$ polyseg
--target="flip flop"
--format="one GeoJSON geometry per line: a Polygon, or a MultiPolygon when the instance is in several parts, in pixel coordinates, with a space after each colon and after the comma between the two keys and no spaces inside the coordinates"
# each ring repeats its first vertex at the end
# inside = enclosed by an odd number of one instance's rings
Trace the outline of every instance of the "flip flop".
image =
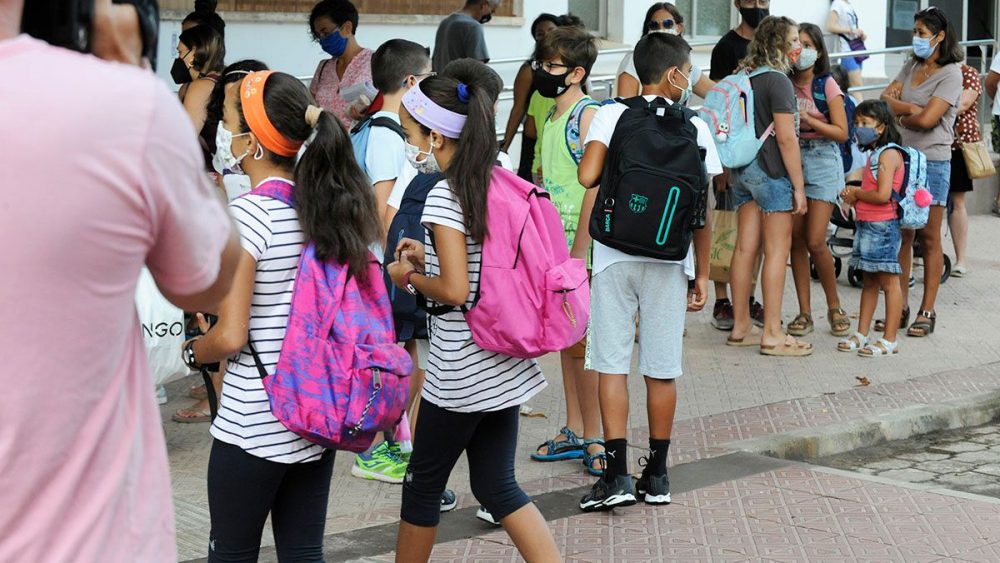
{"type": "Polygon", "coordinates": [[[799,341],[788,334],[783,343],[779,345],[760,345],[760,353],[767,356],[786,357],[804,357],[812,354],[814,348],[811,344],[799,341]]]}
{"type": "Polygon", "coordinates": [[[731,336],[727,338],[726,345],[734,347],[755,347],[760,345],[763,332],[754,326],[747,335],[740,339],[736,339],[731,336]]]}
{"type": "Polygon", "coordinates": [[[196,410],[189,408],[180,409],[173,414],[171,418],[174,421],[180,423],[202,423],[211,421],[211,414],[210,410],[196,410]]]}

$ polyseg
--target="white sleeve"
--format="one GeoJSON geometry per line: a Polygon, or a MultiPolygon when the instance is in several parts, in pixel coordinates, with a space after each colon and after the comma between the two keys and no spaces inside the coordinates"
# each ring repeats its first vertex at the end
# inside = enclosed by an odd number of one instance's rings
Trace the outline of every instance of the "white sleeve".
{"type": "Polygon", "coordinates": [[[632,52],[626,54],[619,66],[617,75],[627,74],[638,80],[634,62],[634,57],[632,52]]]}
{"type": "Polygon", "coordinates": [[[601,106],[595,114],[591,122],[585,142],[585,145],[593,141],[600,142],[606,146],[610,146],[610,142],[613,135],[618,120],[627,108],[621,104],[616,103],[607,105],[601,106]]]}
{"type": "Polygon", "coordinates": [[[1000,74],[1000,57],[994,57],[990,68],[990,72],[994,72],[1000,74]]]}
{"type": "Polygon", "coordinates": [[[465,217],[460,204],[457,198],[448,185],[446,181],[442,181],[430,190],[427,197],[421,221],[427,228],[432,228],[432,225],[437,224],[454,229],[467,235],[467,229],[465,223],[465,217]]]}
{"type": "Polygon", "coordinates": [[[698,132],[698,145],[706,150],[706,157],[705,159],[706,169],[709,176],[715,176],[722,173],[723,169],[715,143],[707,124],[700,117],[694,117],[690,120],[695,125],[698,132]]]}
{"type": "Polygon", "coordinates": [[[505,169],[509,171],[513,172],[513,166],[511,158],[506,152],[498,152],[497,160],[500,166],[505,169]]]}
{"type": "Polygon", "coordinates": [[[398,210],[400,208],[406,189],[416,176],[418,172],[407,162],[403,164],[400,174],[395,183],[387,201],[388,206],[398,210]]]}
{"type": "Polygon", "coordinates": [[[231,213],[237,224],[240,237],[241,247],[251,255],[258,262],[269,246],[272,234],[271,223],[269,212],[264,208],[261,196],[247,195],[231,201],[229,207],[231,213]]]}

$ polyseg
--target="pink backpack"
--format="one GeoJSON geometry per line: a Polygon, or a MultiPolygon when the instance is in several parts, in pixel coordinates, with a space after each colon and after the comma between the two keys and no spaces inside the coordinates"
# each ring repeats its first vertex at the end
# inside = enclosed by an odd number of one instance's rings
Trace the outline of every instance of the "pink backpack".
{"type": "MultiPolygon", "coordinates": [[[[357,278],[348,276],[348,266],[317,260],[312,242],[303,248],[296,275],[286,334],[273,376],[267,375],[251,343],[251,349],[269,399],[272,413],[291,432],[326,448],[359,452],[368,448],[378,432],[392,430],[401,419],[408,401],[408,379],[413,368],[408,352],[396,344],[390,306],[378,261],[372,255],[367,274],[368,284],[359,284],[357,278]]],[[[261,185],[250,193],[270,197],[292,205],[292,187],[284,182],[271,181],[261,185]]]]}
{"type": "Polygon", "coordinates": [[[586,332],[589,315],[590,293],[587,271],[583,260],[570,258],[568,246],[560,216],[546,192],[499,166],[494,168],[487,198],[487,217],[488,235],[483,246],[479,288],[472,307],[464,312],[474,339],[481,348],[519,358],[533,358],[568,348],[582,339],[586,332]]]}

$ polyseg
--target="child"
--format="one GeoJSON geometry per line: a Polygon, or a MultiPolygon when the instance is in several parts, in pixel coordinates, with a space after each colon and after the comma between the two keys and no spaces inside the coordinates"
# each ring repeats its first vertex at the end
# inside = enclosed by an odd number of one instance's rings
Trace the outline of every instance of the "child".
{"type": "MultiPolygon", "coordinates": [[[[648,504],[668,504],[670,499],[667,459],[676,402],[675,379],[681,375],[682,345],[685,311],[699,311],[706,303],[711,232],[703,227],[694,233],[695,258],[689,250],[684,260],[674,262],[626,254],[595,241],[593,255],[590,350],[593,369],[600,373],[600,401],[607,459],[604,475],[580,501],[581,510],[590,511],[635,504],[637,488],[648,504]],[[635,317],[639,310],[639,368],[646,382],[651,454],[638,483],[634,484],[628,470],[626,438],[629,406],[627,383],[636,326],[635,317]]],[[[644,99],[651,103],[663,97],[668,105],[683,104],[690,96],[690,47],[682,38],[660,33],[647,35],[635,47],[635,61],[644,99]]],[[[594,187],[600,182],[617,124],[628,109],[622,103],[601,106],[590,125],[584,157],[579,170],[579,180],[583,186],[594,187]]],[[[680,171],[704,179],[707,191],[708,175],[718,175],[723,169],[707,125],[693,114],[689,120],[696,130],[698,147],[704,151],[703,163],[694,170],[680,171]]],[[[593,189],[587,191],[574,248],[585,247],[590,217],[598,191],[593,189]]]]}
{"type": "MultiPolygon", "coordinates": [[[[585,190],[578,180],[578,166],[583,150],[581,139],[585,139],[598,104],[583,93],[582,88],[597,56],[596,39],[582,28],[562,27],[549,33],[540,46],[538,59],[533,63],[536,94],[554,101],[555,105],[542,123],[540,139],[543,185],[561,215],[568,243],[573,247],[585,190]]],[[[591,475],[601,475],[603,450],[600,434],[600,408],[598,400],[598,378],[595,372],[584,369],[584,353],[586,345],[585,341],[560,353],[567,413],[567,421],[557,437],[539,446],[531,458],[537,461],[577,460],[582,458],[591,475]]],[[[589,238],[581,237],[581,246],[573,251],[572,256],[587,260],[589,238]]]]}
{"type": "Polygon", "coordinates": [[[439,502],[453,467],[464,451],[468,457],[473,494],[503,526],[527,561],[557,561],[562,560],[542,515],[516,483],[514,473],[519,407],[546,386],[537,362],[485,351],[475,343],[460,306],[471,306],[477,290],[487,221],[485,204],[498,149],[495,131],[494,99],[487,88],[498,80],[496,73],[481,63],[475,63],[476,73],[464,82],[445,76],[428,77],[402,98],[401,120],[407,135],[407,158],[421,172],[443,172],[446,178],[429,191],[422,221],[429,230],[424,244],[405,238],[398,247],[397,261],[387,267],[396,287],[425,296],[431,306],[446,305],[457,309],[429,319],[430,351],[413,451],[404,482],[396,561],[428,561],[440,519],[439,502]]]}
{"type": "Polygon", "coordinates": [[[892,201],[892,192],[899,192],[905,174],[903,158],[899,150],[878,150],[889,144],[900,144],[901,136],[893,122],[892,116],[885,102],[870,100],[860,103],[856,111],[857,139],[860,149],[875,150],[863,172],[862,187],[846,187],[841,195],[844,201],[856,207],[857,227],[850,265],[863,271],[864,284],[857,332],[838,344],[838,351],[855,352],[864,357],[886,356],[898,353],[897,334],[900,324],[902,301],[900,281],[901,267],[898,261],[901,236],[896,204],[892,201]],[[869,342],[869,330],[877,303],[880,288],[885,294],[886,324],[883,338],[869,342]],[[871,159],[877,155],[877,178],[872,172],[871,159]]]}
{"type": "MultiPolygon", "coordinates": [[[[401,39],[393,39],[382,44],[372,57],[372,83],[383,95],[382,108],[371,116],[370,120],[388,119],[397,129],[371,124],[364,156],[358,155],[374,186],[379,215],[383,220],[381,240],[384,244],[387,229],[395,213],[388,210],[387,202],[397,181],[405,185],[415,174],[406,161],[405,146],[399,116],[400,101],[405,93],[422,78],[430,75],[430,59],[426,48],[416,43],[401,39]]],[[[368,451],[357,455],[350,473],[357,477],[395,484],[401,484],[406,471],[405,455],[398,443],[387,436],[385,441],[375,443],[368,451]]],[[[411,388],[419,389],[420,376],[411,379],[411,388]]],[[[375,254],[382,260],[381,244],[375,254]]],[[[449,502],[451,508],[455,503],[449,502]]]]}

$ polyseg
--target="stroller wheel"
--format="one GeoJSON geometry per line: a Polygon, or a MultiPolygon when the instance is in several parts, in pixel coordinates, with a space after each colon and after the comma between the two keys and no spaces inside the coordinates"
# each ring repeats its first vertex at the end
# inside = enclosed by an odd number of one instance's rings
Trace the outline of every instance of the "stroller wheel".
{"type": "Polygon", "coordinates": [[[949,278],[951,274],[952,267],[952,263],[950,258],[946,253],[943,257],[944,261],[941,282],[942,284],[946,282],[949,278]]]}
{"type": "Polygon", "coordinates": [[[839,256],[834,256],[835,277],[839,277],[842,271],[843,261],[839,256]]]}
{"type": "Polygon", "coordinates": [[[851,286],[858,288],[863,286],[863,274],[861,270],[853,267],[849,266],[848,271],[848,280],[851,286]]]}

